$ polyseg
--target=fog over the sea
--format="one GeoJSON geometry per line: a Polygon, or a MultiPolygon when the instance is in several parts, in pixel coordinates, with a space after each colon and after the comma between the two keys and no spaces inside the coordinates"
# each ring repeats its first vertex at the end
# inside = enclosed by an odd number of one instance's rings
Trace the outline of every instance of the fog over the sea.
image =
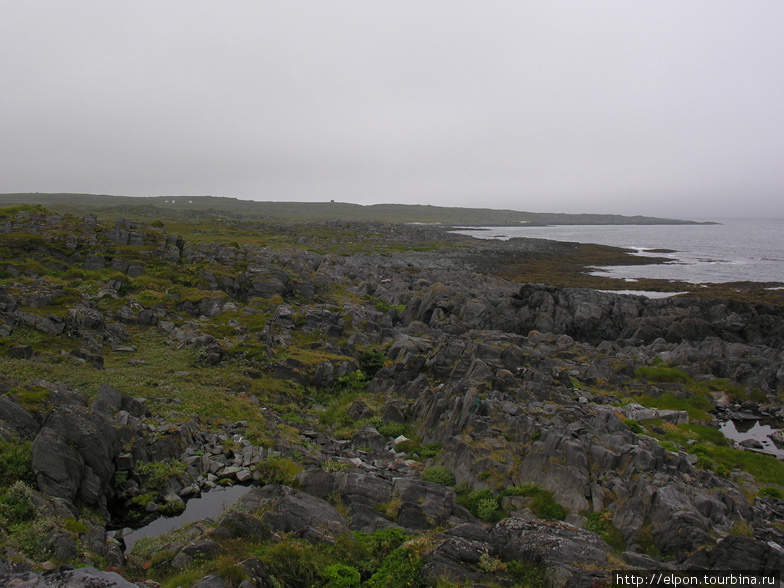
{"type": "Polygon", "coordinates": [[[687,218],[784,217],[784,5],[780,0],[605,0],[600,2],[499,0],[491,2],[457,0],[339,1],[167,1],[0,0],[0,192],[78,192],[126,195],[209,195],[268,200],[419,203],[553,212],[641,214],[687,218]]]}

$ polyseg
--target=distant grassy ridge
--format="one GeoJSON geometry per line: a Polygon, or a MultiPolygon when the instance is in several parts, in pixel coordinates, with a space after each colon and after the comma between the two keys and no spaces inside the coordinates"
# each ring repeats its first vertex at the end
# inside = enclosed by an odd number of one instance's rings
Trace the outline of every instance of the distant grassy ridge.
{"type": "Polygon", "coordinates": [[[449,225],[488,226],[516,225],[523,223],[531,225],[606,225],[701,224],[694,221],[638,216],[587,214],[538,213],[480,208],[443,207],[426,205],[386,204],[364,205],[336,202],[262,202],[210,196],[176,196],[136,197],[86,194],[63,194],[19,193],[15,194],[0,194],[0,206],[41,204],[54,211],[76,213],[95,212],[102,216],[118,216],[124,214],[167,217],[205,213],[295,221],[318,220],[337,220],[440,223],[449,225]]]}

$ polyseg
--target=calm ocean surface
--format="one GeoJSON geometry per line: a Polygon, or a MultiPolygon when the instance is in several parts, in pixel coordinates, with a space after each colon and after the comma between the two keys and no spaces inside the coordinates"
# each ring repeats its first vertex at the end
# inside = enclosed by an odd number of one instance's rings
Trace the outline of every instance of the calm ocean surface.
{"type": "Polygon", "coordinates": [[[691,283],[712,283],[741,281],[784,282],[784,220],[717,220],[718,225],[677,225],[635,226],[629,225],[524,227],[489,227],[485,230],[465,230],[458,233],[486,239],[507,239],[515,237],[529,237],[573,242],[603,244],[637,250],[637,254],[670,258],[670,262],[660,265],[620,266],[598,268],[596,274],[629,279],[652,278],[679,280],[691,283]],[[676,253],[645,253],[651,249],[671,249],[676,253]]]}

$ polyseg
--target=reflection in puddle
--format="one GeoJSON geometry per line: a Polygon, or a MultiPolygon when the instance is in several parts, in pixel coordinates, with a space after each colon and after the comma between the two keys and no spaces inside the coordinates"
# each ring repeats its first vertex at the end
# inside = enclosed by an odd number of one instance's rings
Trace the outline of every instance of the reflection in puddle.
{"type": "Polygon", "coordinates": [[[720,424],[720,431],[728,438],[739,443],[746,440],[754,440],[759,441],[762,445],[763,450],[780,458],[784,458],[784,450],[778,448],[768,436],[778,430],[778,429],[771,426],[760,421],[736,421],[728,420],[720,424]]]}
{"type": "Polygon", "coordinates": [[[194,522],[206,518],[215,518],[247,492],[251,487],[238,485],[225,488],[216,488],[198,498],[193,498],[186,503],[186,508],[180,515],[173,517],[161,517],[123,537],[126,548],[126,553],[129,553],[135,542],[144,537],[154,537],[182,527],[185,523],[194,522]]]}

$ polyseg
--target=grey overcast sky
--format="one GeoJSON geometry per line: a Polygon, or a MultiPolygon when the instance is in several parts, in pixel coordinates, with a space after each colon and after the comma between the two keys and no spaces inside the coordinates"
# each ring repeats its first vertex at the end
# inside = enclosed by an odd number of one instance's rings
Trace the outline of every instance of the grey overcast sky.
{"type": "Polygon", "coordinates": [[[127,195],[210,195],[265,200],[421,203],[548,212],[590,212],[709,218],[732,216],[784,217],[784,3],[780,0],[496,0],[485,2],[460,0],[212,1],[0,0],[0,192],[79,192],[127,195]]]}

